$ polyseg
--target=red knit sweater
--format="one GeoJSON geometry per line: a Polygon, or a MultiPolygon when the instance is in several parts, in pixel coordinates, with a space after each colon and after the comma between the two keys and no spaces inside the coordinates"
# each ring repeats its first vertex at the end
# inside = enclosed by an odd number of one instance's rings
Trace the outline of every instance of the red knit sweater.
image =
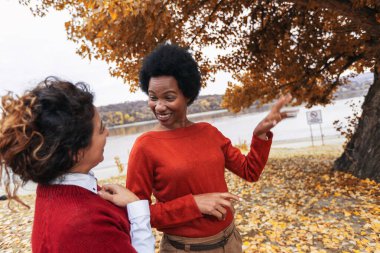
{"type": "Polygon", "coordinates": [[[78,253],[99,252],[115,252],[134,253],[136,252],[132,246],[129,232],[130,227],[125,208],[117,207],[93,193],[87,190],[77,186],[65,185],[54,185],[46,186],[38,185],[33,228],[32,235],[32,248],[33,252],[38,253],[46,252],[53,253],[61,252],[66,253],[74,252],[78,253]]]}
{"type": "Polygon", "coordinates": [[[214,216],[202,215],[195,202],[193,195],[207,193],[229,191],[224,177],[225,168],[250,182],[257,181],[267,161],[270,149],[272,133],[269,140],[265,141],[253,136],[250,152],[245,156],[236,148],[231,145],[231,141],[210,124],[206,123],[197,123],[187,127],[166,131],[148,132],[140,136],[136,141],[130,154],[128,166],[127,181],[127,187],[131,190],[141,199],[150,199],[152,192],[158,201],[150,207],[152,226],[168,234],[196,238],[214,235],[226,228],[233,220],[233,214],[229,209],[225,221],[218,221],[214,216]]]}

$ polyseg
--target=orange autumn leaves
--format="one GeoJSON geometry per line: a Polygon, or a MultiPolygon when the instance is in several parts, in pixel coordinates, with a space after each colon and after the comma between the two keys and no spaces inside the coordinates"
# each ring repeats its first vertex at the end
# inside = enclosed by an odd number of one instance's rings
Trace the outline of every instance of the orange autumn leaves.
{"type": "Polygon", "coordinates": [[[308,148],[294,154],[292,150],[279,151],[275,150],[262,176],[258,182],[252,185],[231,175],[229,177],[229,187],[232,192],[241,196],[245,201],[236,206],[237,212],[236,221],[243,236],[243,244],[244,252],[370,252],[376,252],[380,250],[380,221],[378,216],[380,209],[380,184],[370,180],[360,180],[348,174],[330,171],[333,163],[340,150],[326,147],[324,151],[308,148]]]}
{"type": "MultiPolygon", "coordinates": [[[[243,240],[243,248],[245,253],[258,252],[266,253],[277,252],[281,253],[288,252],[319,252],[323,253],[344,252],[366,252],[371,253],[380,251],[380,221],[379,217],[380,207],[380,184],[370,180],[362,180],[340,172],[331,172],[332,162],[341,151],[336,147],[326,146],[322,148],[305,148],[297,150],[287,149],[282,150],[273,149],[267,166],[259,181],[253,184],[245,181],[230,173],[226,175],[229,191],[240,196],[244,199],[235,205],[235,220],[238,228],[241,232],[243,240]]],[[[0,226],[2,233],[0,244],[0,252],[30,252],[30,237],[33,219],[34,195],[22,197],[23,201],[30,205],[32,209],[26,209],[20,206],[17,212],[13,212],[7,208],[7,201],[0,201],[0,226]]],[[[105,183],[115,183],[124,184],[125,180],[124,175],[100,181],[101,185],[105,183]]],[[[157,238],[156,248],[158,253],[160,234],[156,231],[157,238]]]]}
{"type": "Polygon", "coordinates": [[[157,44],[169,41],[191,48],[199,64],[205,86],[207,80],[212,80],[216,72],[222,70],[233,74],[235,81],[229,85],[222,105],[234,111],[250,106],[256,99],[265,104],[282,94],[292,93],[296,105],[306,101],[309,106],[319,103],[324,105],[330,102],[337,87],[343,82],[338,80],[344,72],[350,69],[360,72],[373,67],[379,51],[380,27],[378,20],[380,7],[379,1],[303,1],[299,0],[279,1],[219,1],[215,0],[199,1],[167,1],[147,0],[133,1],[111,0],[103,1],[99,0],[73,1],[69,0],[47,1],[20,0],[21,3],[32,8],[35,14],[44,15],[52,9],[59,10],[67,10],[71,15],[71,19],[65,23],[68,38],[78,44],[77,53],[84,57],[100,59],[108,62],[111,75],[123,79],[133,92],[138,85],[138,71],[143,57],[154,49],[157,44]],[[203,49],[208,46],[220,49],[224,52],[213,61],[203,49]]]}

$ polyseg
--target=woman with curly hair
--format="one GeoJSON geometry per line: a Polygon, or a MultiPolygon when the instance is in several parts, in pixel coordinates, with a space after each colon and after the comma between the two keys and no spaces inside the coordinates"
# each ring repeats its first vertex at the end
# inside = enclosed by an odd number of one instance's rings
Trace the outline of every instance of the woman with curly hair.
{"type": "Polygon", "coordinates": [[[103,160],[103,151],[108,133],[100,118],[99,114],[93,104],[93,95],[84,83],[74,84],[54,78],[48,78],[35,88],[18,97],[11,94],[1,97],[2,114],[0,120],[0,145],[1,173],[8,197],[22,203],[18,196],[11,192],[10,179],[12,173],[19,176],[23,183],[30,181],[38,183],[32,235],[32,252],[154,252],[154,239],[151,232],[149,207],[147,200],[141,200],[122,186],[114,185],[106,185],[100,188],[91,170],[103,160]],[[118,207],[107,201],[112,200],[118,207]]]}
{"type": "Polygon", "coordinates": [[[145,58],[140,73],[140,87],[149,97],[148,105],[159,122],[154,129],[141,135],[135,143],[129,157],[126,186],[141,199],[148,199],[151,203],[151,193],[156,197],[156,203],[150,205],[152,226],[164,233],[161,243],[161,252],[222,252],[233,253],[242,251],[242,242],[239,232],[235,229],[232,200],[238,200],[237,196],[229,193],[224,174],[226,168],[242,178],[251,182],[257,181],[267,161],[272,141],[271,128],[287,116],[285,112],[281,114],[280,109],[291,100],[291,96],[282,97],[274,106],[268,115],[254,130],[249,153],[245,155],[241,154],[240,150],[232,146],[231,141],[213,126],[205,122],[195,123],[190,121],[187,116],[187,108],[197,97],[201,88],[200,73],[196,62],[188,51],[175,45],[166,44],[160,46],[145,58]]]}

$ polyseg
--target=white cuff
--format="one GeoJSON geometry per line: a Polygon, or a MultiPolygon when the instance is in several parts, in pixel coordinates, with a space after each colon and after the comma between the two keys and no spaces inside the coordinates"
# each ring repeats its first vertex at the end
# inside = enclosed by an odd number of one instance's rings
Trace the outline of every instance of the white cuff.
{"type": "Polygon", "coordinates": [[[138,200],[140,201],[135,201],[131,203],[127,204],[126,208],[127,208],[129,220],[131,221],[136,218],[142,216],[150,216],[150,213],[149,204],[148,200],[138,200]]]}

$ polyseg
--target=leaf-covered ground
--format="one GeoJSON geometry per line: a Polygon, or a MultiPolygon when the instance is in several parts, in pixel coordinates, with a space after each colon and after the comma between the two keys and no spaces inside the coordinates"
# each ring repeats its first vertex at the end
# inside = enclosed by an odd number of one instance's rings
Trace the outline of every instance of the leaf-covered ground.
{"type": "MultiPolygon", "coordinates": [[[[357,179],[347,174],[336,172],[331,172],[330,168],[341,151],[335,147],[319,147],[293,150],[285,149],[274,149],[267,166],[259,181],[253,184],[248,183],[227,172],[227,180],[231,192],[240,195],[244,201],[235,204],[236,214],[236,222],[243,236],[245,252],[372,252],[380,253],[380,184],[367,180],[357,179]]],[[[0,201],[0,252],[30,252],[30,235],[34,209],[33,205],[34,195],[21,197],[32,206],[30,210],[16,206],[17,212],[13,212],[7,209],[7,201],[0,201]]],[[[124,177],[117,177],[102,182],[111,182],[124,183],[124,177]]],[[[157,245],[160,237],[157,232],[157,245]]]]}

